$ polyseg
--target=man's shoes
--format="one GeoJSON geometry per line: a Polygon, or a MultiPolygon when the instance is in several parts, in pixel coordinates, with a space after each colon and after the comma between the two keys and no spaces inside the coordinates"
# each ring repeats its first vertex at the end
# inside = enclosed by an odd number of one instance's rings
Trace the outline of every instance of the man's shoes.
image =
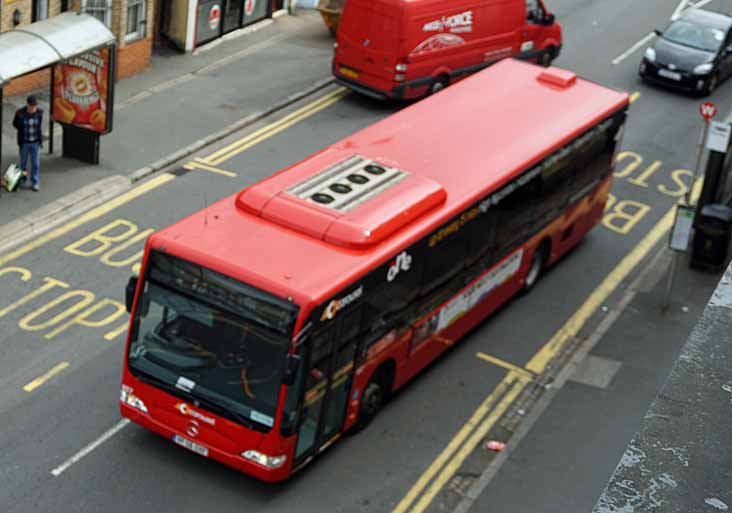
{"type": "Polygon", "coordinates": [[[41,189],[40,188],[38,184],[34,184],[32,187],[32,190],[36,192],[37,192],[41,189]]]}

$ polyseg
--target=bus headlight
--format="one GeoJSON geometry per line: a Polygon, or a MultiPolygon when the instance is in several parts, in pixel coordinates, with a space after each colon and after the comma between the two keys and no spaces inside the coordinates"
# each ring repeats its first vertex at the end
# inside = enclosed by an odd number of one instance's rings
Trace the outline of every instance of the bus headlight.
{"type": "Polygon", "coordinates": [[[120,401],[125,404],[131,407],[139,410],[144,413],[148,413],[148,409],[142,400],[130,391],[123,388],[120,395],[120,401]]]}
{"type": "Polygon", "coordinates": [[[248,450],[240,454],[244,458],[259,464],[265,467],[274,469],[282,466],[286,460],[286,455],[270,456],[263,454],[255,450],[248,450]]]}

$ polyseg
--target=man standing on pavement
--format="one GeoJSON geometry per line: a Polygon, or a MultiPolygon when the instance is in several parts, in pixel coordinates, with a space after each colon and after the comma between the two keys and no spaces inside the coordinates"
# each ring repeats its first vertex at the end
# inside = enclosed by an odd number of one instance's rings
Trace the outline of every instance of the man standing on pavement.
{"type": "Polygon", "coordinates": [[[27,105],[16,112],[14,117],[13,124],[17,131],[17,140],[20,150],[20,168],[26,171],[28,170],[27,164],[30,158],[30,177],[33,191],[39,191],[39,186],[40,150],[42,142],[42,121],[43,111],[38,106],[36,97],[32,95],[27,98],[27,105]]]}

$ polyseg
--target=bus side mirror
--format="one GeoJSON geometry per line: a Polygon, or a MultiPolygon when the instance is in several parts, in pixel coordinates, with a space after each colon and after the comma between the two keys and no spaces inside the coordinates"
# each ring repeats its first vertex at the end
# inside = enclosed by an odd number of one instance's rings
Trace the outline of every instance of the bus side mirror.
{"type": "Polygon", "coordinates": [[[134,299],[135,292],[137,287],[138,280],[138,276],[131,276],[126,286],[125,295],[126,308],[128,313],[131,313],[134,299]]]}
{"type": "Polygon", "coordinates": [[[544,19],[544,23],[548,26],[550,26],[554,24],[555,22],[555,15],[552,13],[550,13],[546,15],[544,19]]]}
{"type": "Polygon", "coordinates": [[[286,363],[284,376],[283,383],[288,386],[292,386],[295,382],[296,377],[298,373],[299,368],[301,361],[301,356],[293,354],[288,354],[286,358],[286,363]]]}

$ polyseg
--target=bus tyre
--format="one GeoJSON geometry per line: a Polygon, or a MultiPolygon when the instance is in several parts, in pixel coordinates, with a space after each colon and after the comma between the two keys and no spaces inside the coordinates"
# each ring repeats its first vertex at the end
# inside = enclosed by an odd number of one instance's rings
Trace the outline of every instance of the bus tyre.
{"type": "Polygon", "coordinates": [[[371,378],[365,388],[361,400],[357,423],[357,429],[363,429],[370,423],[380,410],[386,395],[386,380],[383,372],[377,370],[371,378]]]}
{"type": "Polygon", "coordinates": [[[449,82],[447,77],[443,75],[435,78],[431,84],[429,88],[428,95],[432,95],[444,89],[448,86],[449,82]]]}
{"type": "Polygon", "coordinates": [[[546,245],[542,244],[534,251],[529,269],[524,280],[523,292],[527,293],[534,287],[542,273],[547,257],[548,249],[546,245]]]}

